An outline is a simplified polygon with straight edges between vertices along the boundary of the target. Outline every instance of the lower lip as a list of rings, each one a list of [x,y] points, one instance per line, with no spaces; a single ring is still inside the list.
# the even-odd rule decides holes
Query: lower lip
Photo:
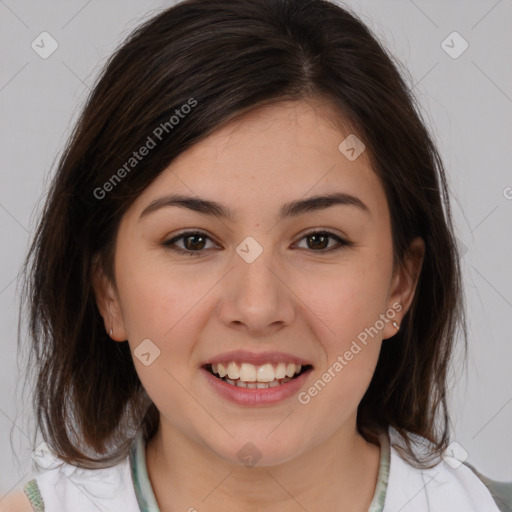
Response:
[[[271,388],[261,389],[255,389],[243,388],[229,384],[211,374],[206,368],[201,369],[209,383],[216,392],[226,399],[239,405],[254,406],[272,404],[282,401],[298,393],[311,371],[311,368],[302,373],[297,377],[283,384]]]

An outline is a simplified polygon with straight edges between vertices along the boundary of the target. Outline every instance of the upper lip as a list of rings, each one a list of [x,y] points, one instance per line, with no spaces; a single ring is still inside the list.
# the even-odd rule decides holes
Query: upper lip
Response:
[[[235,350],[214,356],[203,363],[202,366],[213,364],[234,362],[241,363],[249,363],[255,365],[262,365],[266,363],[292,363],[304,366],[312,364],[308,361],[298,356],[282,352],[269,351],[257,353],[245,350]]]

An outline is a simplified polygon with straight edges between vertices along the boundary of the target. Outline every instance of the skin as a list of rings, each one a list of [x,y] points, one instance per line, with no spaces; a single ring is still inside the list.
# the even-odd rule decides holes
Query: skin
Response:
[[[0,500],[0,512],[34,512],[29,499],[22,490],[16,490],[18,491],[12,492]]]
[[[239,348],[260,352],[271,350],[287,352],[310,361],[314,368],[301,391],[307,390],[350,346],[353,340],[397,302],[403,306],[393,319],[400,323],[412,300],[424,252],[422,239],[415,239],[402,269],[394,269],[389,211],[384,189],[364,154],[350,162],[337,147],[349,133],[342,133],[330,106],[320,100],[278,103],[258,109],[220,129],[179,156],[135,201],[122,218],[117,236],[114,267],[115,283],[109,281],[98,266],[94,275],[96,298],[108,332],[113,327],[112,339],[128,342],[132,351],[148,337],[160,350],[160,355],[147,367],[135,356],[134,363],[143,386],[160,411],[160,426],[146,448],[148,473],[161,510],[248,511],[346,510],[367,512],[377,482],[380,448],[366,441],[356,430],[356,410],[373,376],[382,341],[397,333],[390,321],[306,406],[293,397],[272,405],[247,407],[230,403],[214,391],[202,376],[201,364],[219,354]],[[221,219],[174,206],[161,208],[140,219],[140,214],[152,201],[172,192],[221,202],[235,212],[234,220]],[[369,211],[343,204],[277,221],[277,212],[284,203],[334,191],[357,195]],[[161,244],[188,229],[198,229],[208,234],[203,246],[194,238],[175,242],[180,249],[199,247],[200,256],[179,255]],[[263,247],[263,253],[250,265],[237,254],[236,247],[249,235]],[[353,243],[336,251],[320,251],[339,244],[332,237],[319,247],[306,234],[319,227]],[[263,454],[256,466],[247,469],[236,454],[249,441]]]

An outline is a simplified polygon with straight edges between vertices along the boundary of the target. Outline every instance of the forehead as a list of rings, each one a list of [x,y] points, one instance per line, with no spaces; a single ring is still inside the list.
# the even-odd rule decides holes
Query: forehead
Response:
[[[373,216],[387,216],[387,204],[383,188],[364,151],[355,159],[350,159],[340,146],[349,137],[355,137],[329,104],[317,101],[280,102],[262,107],[239,118],[220,128],[178,156],[150,185],[137,200],[134,206],[140,213],[150,202],[167,193],[176,193],[213,199],[226,205],[236,213],[251,215],[263,213],[262,206],[272,209],[273,214],[285,203],[302,198],[336,191],[357,196],[368,206]]]

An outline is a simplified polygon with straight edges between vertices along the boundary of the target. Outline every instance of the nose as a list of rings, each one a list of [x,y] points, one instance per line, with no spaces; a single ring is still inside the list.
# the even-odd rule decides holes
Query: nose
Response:
[[[249,262],[237,254],[233,257],[234,267],[227,275],[224,282],[220,307],[220,318],[227,327],[238,330],[252,337],[264,337],[272,334],[292,323],[295,313],[294,301],[296,297],[290,287],[289,278],[273,257],[272,250],[264,251],[253,261]]]

